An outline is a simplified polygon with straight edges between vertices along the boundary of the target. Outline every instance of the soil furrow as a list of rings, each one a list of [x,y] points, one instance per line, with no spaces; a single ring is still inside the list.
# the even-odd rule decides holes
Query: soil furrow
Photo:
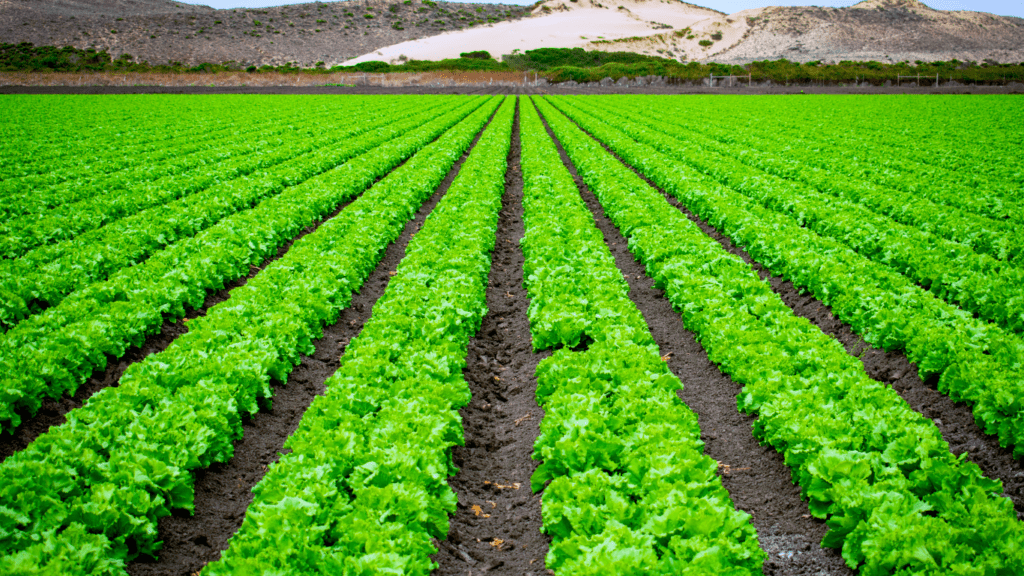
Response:
[[[668,201],[729,252],[740,257],[754,268],[762,278],[769,281],[772,289],[796,315],[806,318],[827,334],[838,340],[850,354],[861,359],[867,373],[871,378],[889,385],[905,400],[912,409],[935,422],[953,454],[958,456],[967,452],[967,458],[978,465],[987,477],[1003,481],[1004,495],[1013,501],[1018,517],[1024,521],[1024,463],[1014,458],[1011,450],[1000,447],[996,437],[985,433],[975,422],[972,409],[968,404],[955,402],[937,390],[936,381],[925,381],[920,378],[917,366],[908,360],[905,354],[898,350],[888,352],[870,345],[852,331],[851,327],[834,316],[831,310],[810,293],[804,293],[782,277],[773,274],[725,236],[612,152],[602,143],[605,149],[636,174],[664,195]]]
[[[196,471],[194,515],[182,509],[160,520],[158,526],[160,538],[164,543],[158,559],[142,557],[128,564],[128,573],[134,576],[185,576],[199,571],[205,564],[217,560],[228,545],[228,540],[240,527],[253,496],[252,489],[263,477],[269,465],[278,460],[286,440],[296,429],[304,413],[315,397],[325,391],[325,382],[337,369],[347,344],[357,336],[370,316],[374,304],[386,289],[392,274],[403,257],[409,242],[444,195],[487,126],[485,125],[433,194],[420,208],[413,219],[406,223],[401,235],[389,245],[381,261],[352,298],[351,305],[342,311],[337,322],[325,328],[323,336],[314,343],[315,351],[312,356],[304,356],[285,382],[273,382],[273,403],[243,423],[243,437],[234,443],[234,454],[231,460]]]
[[[807,504],[801,499],[799,487],[793,484],[782,455],[771,447],[760,445],[750,432],[755,417],[739,412],[735,401],[741,387],[712,363],[692,332],[685,328],[681,317],[674,309],[662,290],[655,289],[642,264],[636,261],[628,248],[626,240],[604,212],[600,203],[584,182],[544,119],[549,134],[555,142],[564,163],[571,173],[630,288],[629,296],[640,310],[670,369],[685,384],[678,397],[697,413],[706,454],[719,462],[719,476],[737,508],[750,513],[762,547],[770,555],[764,565],[764,573],[771,575],[806,575],[825,576],[853,574],[836,550],[819,547],[827,529],[825,523],[811,517]]]
[[[523,285],[523,253],[518,243],[524,234],[520,156],[519,119],[517,110],[509,156],[506,183],[486,297],[488,312],[476,337],[470,341],[464,375],[472,392],[472,402],[461,410],[466,444],[453,450],[453,458],[460,471],[448,481],[458,496],[458,509],[451,519],[448,539],[438,543],[436,575],[498,574],[520,576],[546,573],[544,562],[550,539],[539,531],[541,524],[540,494],[532,495],[529,480],[537,464],[531,457],[543,412],[535,401],[536,382],[534,374],[537,363],[551,353],[533,354],[527,315],[529,300]]]
[[[294,242],[317,229],[322,223],[338,214],[350,202],[346,202],[325,218],[307,227],[297,236],[283,245],[274,256],[267,258],[258,266],[251,266],[250,271],[246,276],[227,283],[222,289],[210,292],[200,308],[192,309],[186,305],[186,313],[184,318],[166,321],[157,333],[150,336],[139,346],[132,346],[119,358],[108,356],[105,370],[96,370],[90,378],[78,388],[74,396],[64,396],[59,399],[46,399],[34,417],[24,417],[22,423],[13,432],[0,434],[0,463],[16,452],[23,449],[52,426],[63,425],[67,413],[82,406],[92,395],[108,387],[117,385],[122,374],[132,364],[143,360],[150,355],[162,352],[179,336],[187,332],[186,321],[205,315],[208,309],[228,299],[232,290],[243,286],[268,265],[284,256]]]
[[[59,399],[47,398],[34,416],[29,417],[27,413],[22,414],[22,423],[10,433],[0,433],[0,463],[13,454],[23,449],[52,426],[58,426],[64,423],[68,412],[82,406],[91,396],[108,387],[117,385],[121,376],[129,366],[144,359],[150,355],[162,352],[179,336],[187,332],[186,322],[197,317],[204,316],[208,309],[228,299],[231,291],[244,285],[257,274],[273,262],[284,256],[295,242],[318,229],[320,225],[334,217],[360,196],[361,192],[350,200],[342,203],[330,214],[306,227],[298,235],[281,246],[275,255],[266,259],[258,266],[250,266],[250,271],[246,276],[226,283],[223,289],[209,292],[201,308],[192,309],[185,305],[186,315],[181,319],[165,321],[158,332],[150,336],[139,346],[130,346],[120,358],[107,355],[107,368],[98,370],[78,388],[73,396],[64,395]],[[409,161],[408,157],[393,168],[389,174]],[[374,184],[385,178],[386,174],[374,180]],[[464,156],[455,166],[461,166]]]

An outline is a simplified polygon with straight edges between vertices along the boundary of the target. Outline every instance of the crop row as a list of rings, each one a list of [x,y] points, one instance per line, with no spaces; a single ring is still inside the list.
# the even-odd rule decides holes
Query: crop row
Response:
[[[724,232],[760,262],[803,289],[809,290],[866,341],[885,350],[901,349],[918,368],[923,380],[937,374],[939,389],[957,401],[970,401],[978,424],[989,434],[998,435],[1001,446],[1013,446],[1017,457],[1024,455],[1024,344],[1019,337],[1008,333],[934,297],[900,274],[851,250],[848,246],[804,228],[795,219],[767,209],[677,159],[642,143],[661,136],[605,115],[599,120],[560,100],[557,105],[588,130],[593,126],[608,130],[632,152],[627,160],[664,189],[684,199],[686,206]]]
[[[6,199],[0,210],[4,225],[0,231],[5,237],[13,227],[25,227],[25,223],[54,208],[86,200],[98,195],[128,189],[133,186],[200,167],[212,160],[226,159],[245,151],[236,147],[236,142],[265,148],[270,144],[266,141],[278,134],[296,131],[296,126],[320,119],[329,120],[330,113],[325,112],[321,115],[303,114],[291,108],[286,108],[265,119],[259,124],[243,126],[231,125],[215,130],[202,125],[196,127],[196,132],[180,138],[170,138],[160,147],[147,153],[135,154],[116,145],[105,150],[106,156],[95,158],[85,167],[65,168],[60,183],[46,183],[42,177],[10,179],[0,182],[0,195]],[[45,175],[53,179],[53,172]],[[126,156],[132,160],[126,164]]]
[[[0,181],[23,182],[20,187],[25,188],[51,185],[77,178],[96,162],[110,157],[112,152],[124,152],[120,160],[106,166],[118,169],[140,165],[146,155],[187,141],[191,138],[238,124],[238,101],[228,97],[212,103],[194,101],[178,96],[143,96],[149,105],[140,107],[134,97],[112,100],[101,97],[29,96],[22,99],[15,97],[4,102],[12,120],[9,126],[28,127],[17,136],[5,137],[3,141],[10,144],[0,154]],[[247,111],[256,116],[275,116],[275,102],[247,100]],[[32,102],[50,101],[34,111],[27,107]],[[132,119],[130,127],[125,125],[126,116]]]
[[[51,430],[0,465],[0,549],[1,572],[46,570],[62,574],[122,574],[123,561],[138,554],[154,554],[159,548],[155,521],[175,508],[191,510],[193,498],[192,470],[229,459],[241,431],[241,415],[258,411],[257,400],[271,398],[270,380],[284,381],[302,353],[309,354],[323,326],[336,320],[405,223],[439,183],[499,103],[474,99],[458,116],[450,115],[450,125],[475,108],[469,116],[367,191],[339,214],[294,244],[288,253],[189,325],[189,332],[176,339],[167,349],[127,368],[118,387],[101,391],[83,407],[68,414],[67,423]],[[316,192],[330,194],[340,182],[321,182],[322,187],[307,187],[290,209],[281,203],[268,216],[288,212],[310,224],[308,202],[336,207],[338,196],[322,204]]]
[[[151,181],[145,178],[138,178],[134,171],[125,171],[119,183],[104,182],[96,194],[88,194],[80,201],[61,203],[52,209],[8,219],[0,225],[0,257],[16,258],[37,247],[69,240],[81,234],[155,206],[159,206],[202,191],[210,187],[272,167],[290,159],[338,142],[338,125],[323,121],[319,126],[298,128],[277,127],[268,132],[235,137],[225,146],[220,146],[206,153],[191,156],[169,163],[173,168],[183,168]],[[350,129],[339,132],[353,132],[351,121],[339,125]],[[359,118],[358,113],[343,119]],[[45,196],[33,193],[33,199]]]
[[[717,473],[717,462],[704,455],[697,418],[675,395],[682,384],[662,359],[642,315],[628,297],[628,287],[531,102],[523,100],[521,119],[525,235],[523,242],[527,290],[531,298],[529,314],[535,349],[562,346],[537,366],[538,402],[545,410],[533,457],[543,461],[531,479],[535,492],[548,483],[543,497],[543,530],[553,538],[546,564],[558,574],[759,574],[765,557],[748,514],[736,510]],[[572,350],[581,344],[587,345],[584,351]]]
[[[314,147],[299,140],[294,147],[262,156],[269,162],[266,171],[218,182],[221,177],[216,167],[194,178],[186,177],[198,190],[176,201],[159,204],[68,241],[35,250],[18,259],[0,261],[0,288],[8,297],[0,306],[0,326],[7,328],[45,308],[58,304],[69,294],[144,259],[156,251],[181,239],[190,237],[223,218],[342,163],[347,159],[371,149],[420,124],[432,115],[437,115],[455,103],[451,100],[428,112],[398,110],[393,114],[366,115],[366,123],[337,133]],[[143,200],[150,203],[165,194],[161,187],[155,187]],[[118,197],[111,200],[112,204],[130,205],[134,200]],[[93,212],[100,219],[104,211],[102,200]],[[179,189],[187,189],[190,185],[183,181]],[[65,220],[57,218],[56,225]]]
[[[326,382],[327,392],[315,400],[284,447],[290,449],[254,489],[256,495],[243,524],[219,562],[206,566],[203,575],[259,574],[271,566],[295,573],[380,574],[429,575],[436,566],[429,557],[437,552],[430,539],[443,539],[448,532],[448,514],[455,510],[456,496],[445,480],[456,472],[449,449],[464,442],[459,409],[469,402],[470,391],[462,375],[469,339],[476,333],[487,310],[485,299],[515,107],[515,97],[506,99],[445,194],[408,245],[404,257],[358,337],[349,344],[337,372]]]
[[[785,149],[780,150],[776,142],[759,136],[762,127],[756,131],[746,126],[730,126],[730,130],[706,135],[694,129],[705,119],[686,117],[663,110],[657,110],[644,101],[630,101],[631,119],[683,140],[779,177],[798,181],[838,198],[863,205],[873,211],[890,217],[897,221],[966,245],[1000,260],[1017,259],[1024,251],[1024,238],[1014,222],[998,218],[981,216],[974,212],[990,212],[991,203],[976,193],[964,194],[963,190],[951,190],[936,186],[927,178],[918,180],[929,184],[911,192],[886,187],[855,177],[860,171],[849,159],[828,155],[817,142],[804,145],[787,138]],[[603,109],[614,106],[615,100],[602,101]],[[998,202],[1007,214],[1012,213],[1011,206]]]
[[[773,210],[790,216],[809,229],[848,245],[858,253],[892,268],[943,299],[1015,333],[1024,332],[1024,269],[1012,266],[985,254],[979,254],[968,247],[893,221],[856,203],[819,192],[811,187],[766,173],[733,159],[745,150],[739,147],[718,151],[705,146],[697,137],[675,131],[661,122],[646,119],[642,114],[602,107],[585,106],[603,115],[616,114],[631,125],[630,131],[642,141]]]
[[[227,217],[205,231],[158,252],[141,264],[123,269],[104,282],[88,285],[57,305],[19,324],[0,338],[0,360],[5,371],[0,377],[0,421],[16,427],[22,413],[34,414],[45,396],[56,398],[74,391],[96,369],[105,367],[108,356],[119,358],[129,346],[138,345],[167,319],[184,316],[184,306],[200,307],[208,291],[247,274],[251,265],[259,264],[310,222],[330,213],[338,204],[354,196],[481,104],[480,100],[472,100],[443,115],[441,110],[426,112],[408,124],[399,123],[386,132],[373,148],[339,167],[258,204],[255,208]],[[293,203],[307,201],[310,207],[297,211]]]
[[[969,102],[955,96],[944,96],[929,102],[919,99],[903,100],[897,96],[868,101],[859,97],[839,98],[825,96],[818,102],[797,102],[781,100],[771,103],[735,100],[728,106],[716,106],[714,120],[724,133],[730,130],[724,126],[756,124],[763,134],[771,134],[788,146],[807,147],[820,153],[824,162],[842,159],[857,170],[851,176],[869,178],[912,193],[929,194],[933,188],[959,190],[966,198],[985,194],[998,203],[1000,198],[1017,202],[1017,191],[1024,177],[1023,166],[1015,150],[1021,146],[1013,101],[997,98]],[[684,116],[707,117],[706,111],[687,107]],[[802,122],[791,122],[794,117],[803,118]],[[693,124],[706,131],[707,125]]]
[[[739,397],[740,408],[759,414],[753,434],[782,452],[815,517],[827,520],[829,530],[822,545],[841,548],[847,564],[866,576],[892,574],[1012,574],[1024,570],[1023,528],[1009,499],[1001,496],[1002,483],[985,478],[977,466],[951,454],[936,425],[911,409],[890,387],[869,378],[859,360],[805,319],[796,316],[744,260],[729,254],[654,190],[545,102],[542,111],[612,220],[629,240],[630,251],[642,262],[715,363],[743,387]],[[591,134],[696,211],[714,192],[681,164],[637,142],[592,116],[581,114],[560,99],[554,101]],[[788,230],[769,224],[773,242],[790,251],[801,250],[787,245]],[[739,214],[744,205],[720,202],[717,208]],[[717,226],[726,216],[711,219]],[[816,255],[810,245],[801,249]]]

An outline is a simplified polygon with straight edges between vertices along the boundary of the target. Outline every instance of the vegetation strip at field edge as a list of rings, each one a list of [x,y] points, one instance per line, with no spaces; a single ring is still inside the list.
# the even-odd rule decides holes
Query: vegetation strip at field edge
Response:
[[[140,558],[126,566],[130,576],[173,576],[196,573],[206,564],[217,560],[241,525],[253,497],[252,489],[265,475],[269,466],[280,458],[284,442],[296,429],[302,417],[314,399],[325,392],[324,382],[338,369],[339,359],[351,341],[360,333],[374,306],[393,278],[392,274],[404,256],[409,242],[444,195],[472,149],[472,145],[452,168],[434,193],[405,225],[401,235],[388,246],[383,257],[352,298],[351,305],[342,310],[337,321],[325,327],[322,338],[314,342],[315,353],[301,356],[301,361],[288,376],[287,382],[275,385],[272,410],[263,409],[244,424],[243,437],[235,443],[234,457],[223,465],[214,465],[197,475],[195,509],[193,516],[173,515],[159,519],[158,528],[163,545],[156,560]]]
[[[302,353],[312,352],[312,340],[321,335],[322,325],[335,320],[402,226],[435,188],[422,181],[421,165],[435,166],[437,154],[453,155],[452,141],[461,146],[437,180],[441,180],[498,103],[494,100],[479,107],[472,101],[473,112],[438,141],[426,147],[404,166],[386,177],[335,218],[319,228],[224,303],[212,309],[162,354],[132,366],[122,378],[120,386],[98,393],[87,406],[68,415],[68,424],[43,436],[0,466],[0,500],[12,513],[5,530],[0,568],[59,567],[64,574],[120,573],[124,560],[140,553],[153,554],[158,548],[156,520],[176,508],[192,509],[193,485],[190,470],[230,459],[233,441],[241,434],[240,414],[258,412],[258,400],[270,398],[269,380],[285,380]]]
[[[675,395],[682,385],[666,366],[639,310],[627,297],[628,287],[530,100],[524,100],[522,113],[525,236],[523,242],[534,348],[562,347],[537,367],[538,403],[546,410],[533,456],[542,461],[530,481],[534,490],[544,489],[543,507],[544,529],[553,539],[545,564],[557,573],[577,575],[619,573],[700,574],[725,570],[735,574],[760,574],[764,557],[748,514],[735,510],[717,475],[717,463],[703,455],[696,416]]]
[[[710,360],[693,333],[686,329],[679,315],[661,290],[653,286],[642,263],[637,262],[628,247],[628,242],[604,211],[599,201],[580,176],[557,138],[548,126],[548,133],[554,141],[564,164],[573,176],[594,219],[630,288],[630,297],[640,310],[669,367],[685,384],[678,396],[698,415],[706,454],[716,460],[723,485],[738,508],[751,515],[751,522],[757,530],[759,543],[768,556],[764,564],[765,574],[813,574],[817,576],[853,575],[837,550],[818,546],[827,529],[825,523],[810,516],[807,504],[801,497],[799,487],[794,485],[782,455],[770,446],[763,446],[749,433],[756,417],[736,410],[736,398],[739,387]]]
[[[120,357],[130,345],[139,343],[168,316],[184,316],[184,305],[198,306],[206,290],[245,274],[250,264],[256,264],[314,220],[332,211],[340,202],[360,192],[468,112],[466,105],[416,128],[415,124],[406,127],[412,130],[336,168],[260,203],[255,209],[235,214],[193,237],[159,252],[141,264],[123,270],[106,282],[95,284],[74,294],[55,307],[27,320],[0,337],[0,362],[13,369],[2,377],[6,387],[0,403],[0,424],[7,419],[16,427],[22,410],[32,415],[44,395],[54,398],[67,392],[73,395],[77,387],[96,368],[104,367],[108,356]],[[72,354],[65,350],[68,341],[76,343]],[[309,194],[315,195],[316,202],[309,201]],[[443,115],[444,109],[430,114]]]
[[[741,245],[757,260],[803,289],[809,289],[867,341],[886,350],[903,349],[926,382],[938,377],[938,388],[956,401],[969,401],[973,406],[977,423],[989,434],[998,435],[1001,446],[1014,448],[1017,458],[1024,454],[1024,379],[1021,375],[1024,364],[1024,345],[1019,338],[981,321],[926,292],[905,277],[881,264],[872,262],[837,241],[817,235],[789,217],[766,208],[667,155],[629,137],[613,126],[618,121],[596,118],[558,98],[553,102],[578,122],[587,121],[584,127],[610,145],[608,137],[620,144],[611,146],[621,157]]]
[[[349,345],[338,370],[325,384],[328,392],[314,400],[285,446],[292,451],[281,459],[254,490],[256,496],[243,524],[220,561],[206,566],[202,574],[211,575],[258,571],[271,564],[306,573],[346,570],[427,576],[434,567],[432,538],[445,538],[449,513],[455,510],[455,496],[444,480],[455,472],[448,449],[462,442],[461,422],[455,410],[469,402],[469,391],[462,377],[468,340],[475,333],[486,310],[484,297],[501,197],[515,101],[507,98],[441,201],[407,248],[407,253],[360,335]],[[440,181],[450,165],[442,172],[427,164],[414,176]],[[285,533],[274,533],[282,522],[292,527]],[[459,157],[468,147],[468,142],[457,146]]]
[[[501,210],[498,215],[497,236],[486,292],[487,313],[476,336],[469,341],[464,375],[472,394],[472,402],[459,411],[463,422],[465,445],[452,448],[452,459],[460,471],[447,482],[458,497],[458,506],[451,518],[447,538],[438,543],[439,550],[434,558],[438,565],[432,576],[465,576],[467,571],[524,574],[540,572],[551,540],[540,531],[542,520],[540,496],[529,489],[531,475],[538,464],[530,458],[544,412],[535,401],[536,381],[534,374],[537,363],[549,353],[532,354],[527,313],[529,304],[523,280],[523,254],[519,244],[524,234],[518,107],[512,130]]]
[[[630,237],[630,245],[683,314],[684,322],[698,333],[709,355],[745,387],[740,397],[741,409],[759,412],[754,434],[785,452],[815,516],[828,519],[830,530],[823,545],[842,546],[847,563],[866,575],[887,574],[899,568],[926,574],[934,570],[1011,571],[1024,567],[1024,551],[1014,547],[1024,533],[1009,500],[999,497],[1001,483],[983,478],[977,466],[952,456],[933,423],[916,414],[889,388],[867,378],[862,365],[803,318],[797,318],[752,270],[700,231],[651,188],[616,161],[609,162],[601,147],[545,102],[544,107],[557,116],[551,123],[571,155],[588,150],[593,154],[581,168],[586,178],[604,184],[604,190],[593,188]],[[620,141],[605,139],[611,149],[620,149]]]
[[[324,173],[350,159],[384,143],[422,122],[425,114],[413,112],[411,119],[399,113],[398,118],[384,113],[377,121],[332,135],[332,139],[317,145],[304,144],[305,151],[295,155],[295,150],[286,150],[264,155],[268,171],[255,173],[252,177],[231,173],[226,181],[220,181],[217,167],[210,168],[208,175],[215,184],[185,197],[148,208],[67,241],[38,248],[18,259],[0,261],[0,287],[9,297],[0,304],[0,327],[9,328],[25,318],[62,301],[68,294],[89,284],[106,279],[117,271],[148,258],[154,253],[214,225],[223,218],[252,207],[260,202],[304,181]],[[341,147],[332,147],[330,142],[354,135]],[[200,187],[210,183],[200,181]]]

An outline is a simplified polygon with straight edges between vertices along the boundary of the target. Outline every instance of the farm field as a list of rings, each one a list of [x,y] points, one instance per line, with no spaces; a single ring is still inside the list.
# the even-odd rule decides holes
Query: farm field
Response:
[[[251,574],[715,574],[1011,575],[1024,573],[1024,114],[1014,97],[902,96],[143,96],[5,96],[0,106],[0,261],[0,574],[206,575]]]

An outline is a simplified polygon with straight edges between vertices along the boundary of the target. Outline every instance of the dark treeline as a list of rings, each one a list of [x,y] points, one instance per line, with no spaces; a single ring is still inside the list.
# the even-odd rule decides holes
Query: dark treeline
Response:
[[[786,60],[758,61],[743,65],[685,62],[627,52],[586,51],[581,48],[542,48],[503,56],[500,61],[483,51],[462,53],[460,58],[431,61],[408,60],[397,64],[375,61],[365,62],[352,66],[335,66],[328,69],[322,62],[312,68],[301,68],[291,64],[280,66],[243,67],[232,62],[186,66],[178,62],[158,65],[135,61],[131,55],[123,54],[115,58],[105,51],[68,47],[34,46],[30,43],[0,44],[0,71],[43,71],[208,72],[237,71],[317,74],[331,72],[362,72],[369,73],[451,71],[533,71],[553,82],[595,82],[607,78],[617,80],[622,77],[661,76],[669,82],[699,82],[711,76],[749,76],[752,82],[770,81],[779,84],[814,84],[835,85],[867,82],[876,85],[897,81],[897,76],[921,76],[921,84],[955,81],[965,84],[1002,85],[1011,82],[1024,82],[1024,63],[1004,64],[993,62],[908,62],[892,63],[843,61],[836,64],[816,62],[799,63]]]

